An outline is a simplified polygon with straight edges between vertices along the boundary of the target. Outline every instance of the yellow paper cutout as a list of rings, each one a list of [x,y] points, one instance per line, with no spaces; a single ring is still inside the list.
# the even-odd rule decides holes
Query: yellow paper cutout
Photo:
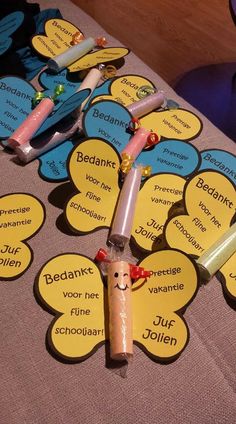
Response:
[[[45,25],[45,35],[37,35],[32,38],[32,45],[37,52],[46,57],[51,58],[65,52],[68,48],[72,47],[72,41],[74,33],[79,33],[83,35],[79,28],[67,21],[62,19],[49,19]],[[125,56],[129,53],[129,49],[122,47],[109,47],[107,48],[101,49],[85,55],[76,61],[68,67],[70,72],[76,72],[93,67],[100,63],[104,63],[117,60]]]
[[[131,75],[124,75],[120,77],[115,78],[112,82],[110,88],[111,95],[103,95],[95,97],[92,101],[91,104],[100,100],[112,100],[117,102],[123,105],[123,106],[127,106],[135,102],[140,100],[137,94],[141,88],[146,86],[150,87],[155,88],[154,84],[149,80],[139,75],[129,74]]]
[[[49,58],[53,57],[62,53],[72,46],[71,44],[73,35],[77,32],[82,33],[76,26],[69,22],[65,20],[56,18],[48,20],[45,24],[45,35],[37,35],[32,38],[32,44],[35,50],[42,55]]]
[[[168,110],[153,112],[140,119],[141,126],[147,129],[151,129],[153,132],[157,133],[159,137],[164,137],[168,139],[189,140],[198,136],[202,129],[202,124],[199,118],[193,113],[183,109],[179,108],[174,110]]]
[[[54,352],[66,359],[72,361],[80,361],[92,354],[108,337],[108,311],[107,290],[103,285],[100,271],[94,262],[83,255],[69,253],[57,256],[48,261],[41,270],[36,284],[36,291],[41,301],[56,315],[48,330],[48,340]],[[198,288],[198,281],[196,268],[192,261],[182,252],[168,250],[155,253],[147,257],[140,265],[153,271],[153,275],[147,281],[139,280],[134,285],[132,291],[133,305],[134,341],[141,345],[148,354],[156,360],[173,359],[181,353],[188,341],[188,328],[180,313],[192,300]],[[165,321],[170,322],[169,329],[164,326]],[[161,332],[161,337],[155,336],[156,332]],[[158,292],[161,286],[163,291]]]
[[[32,236],[38,229],[42,225],[44,218],[44,210],[41,203],[34,197],[30,195],[22,193],[17,193],[15,194],[11,194],[4,196],[0,199],[0,206],[1,210],[0,216],[0,220],[1,240],[6,240],[11,241],[18,240],[20,241],[25,240]]]
[[[0,242],[0,272],[1,278],[6,279],[11,279],[16,277],[23,273],[28,267],[32,259],[32,255],[31,251],[28,246],[20,241],[12,241],[5,240]]]
[[[136,326],[143,329],[134,335],[135,339],[150,355],[161,360],[169,360],[175,357],[182,352],[186,345],[189,337],[188,328],[184,320],[175,313],[164,310],[161,307],[157,309],[157,315],[150,313],[150,309],[145,309],[143,312],[143,319],[140,319]],[[163,325],[174,325],[169,328],[162,328]]]
[[[111,223],[115,207],[120,190],[118,183],[120,159],[114,148],[108,143],[100,139],[88,139],[83,142],[74,148],[69,161],[69,172],[70,178],[80,193],[75,194],[67,203],[65,210],[65,214],[67,221],[72,229],[81,233],[87,233],[103,227],[109,227]],[[168,211],[173,204],[182,198],[185,181],[183,177],[171,174],[160,174],[154,176],[147,180],[138,195],[132,235],[139,246],[146,250],[152,250],[155,244],[155,251],[158,246],[158,237],[163,233],[163,226],[167,217]],[[104,166],[96,165],[96,159],[99,165],[102,160],[110,165],[108,167]],[[93,163],[89,163],[89,158],[92,158]],[[144,203],[146,205],[144,213],[143,207]],[[86,157],[86,161],[82,160]]]
[[[236,197],[235,188],[232,182],[228,179],[224,175],[214,171],[205,171],[199,173],[188,182],[185,188],[184,199],[186,207],[186,211],[187,215],[182,215],[172,218],[167,225],[165,235],[167,241],[170,247],[180,249],[187,253],[199,256],[208,248],[229,228],[231,220],[235,212],[236,202]]]
[[[226,263],[226,264],[221,267],[220,271],[223,275],[225,280],[223,284],[228,294],[235,300],[236,300],[236,252]]]
[[[110,225],[119,192],[118,180],[119,174],[120,159],[116,151],[110,144],[105,142],[100,139],[88,139],[76,146],[72,153],[69,162],[69,173],[72,180],[75,185],[80,192],[74,196],[68,201],[65,211],[67,220],[72,229],[81,232],[87,232],[95,230],[98,227],[109,227]]]
[[[89,258],[76,254],[64,254],[51,259],[48,263],[46,263],[40,272],[37,289],[41,299],[52,310],[56,313],[56,317],[49,329],[48,336],[54,350],[65,358],[75,360],[80,360],[92,353],[99,344],[105,341],[104,304],[104,288],[100,272],[98,268]]]
[[[160,236],[163,232],[164,225],[168,216],[168,212],[172,205],[183,198],[183,188],[186,182],[183,177],[172,174],[161,174],[157,175],[154,175],[145,182],[138,195],[138,199],[136,204],[134,220],[132,231],[132,235],[134,238],[136,243],[142,248],[150,251],[156,249],[161,241]]]
[[[146,283],[133,290],[133,331],[134,340],[143,346],[148,353],[155,358],[166,360],[172,359],[180,354],[187,344],[189,336],[188,328],[179,311],[188,305],[193,300],[198,288],[198,276],[195,264],[184,253],[173,250],[166,250],[153,253],[144,259],[139,265],[153,272],[152,276],[148,279]]]
[[[94,67],[98,64],[101,63],[105,63],[117,60],[126,56],[129,52],[130,51],[126,48],[120,47],[109,47],[111,48],[106,48],[95,51],[87,54],[78,60],[68,67],[69,71],[72,72],[76,72]]]
[[[44,209],[39,200],[31,195],[22,193],[4,195],[0,200],[0,276],[4,279],[9,279],[16,278],[26,270],[30,264],[32,259],[32,254],[30,249],[26,243],[21,242],[33,236],[40,228],[43,224],[45,217]]]

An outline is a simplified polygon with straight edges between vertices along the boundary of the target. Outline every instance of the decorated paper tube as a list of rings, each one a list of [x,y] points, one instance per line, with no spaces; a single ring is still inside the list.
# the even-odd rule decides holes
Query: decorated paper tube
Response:
[[[49,98],[44,98],[32,111],[28,116],[16,130],[11,135],[8,140],[8,144],[13,148],[17,146],[22,145],[32,139],[34,135],[43,123],[53,110],[54,106],[53,100]]]
[[[81,106],[73,115],[73,119],[69,121],[67,126],[64,126],[56,131],[54,130],[53,134],[40,136],[32,142],[30,140],[22,146],[19,146],[14,150],[21,162],[27,163],[33,160],[42,154],[45,153],[60,144],[64,141],[72,137],[81,126],[81,122],[80,113],[82,109],[88,101],[92,93],[96,87],[102,75],[102,73],[100,69],[95,68],[90,70],[86,77],[85,77],[77,91],[80,91],[86,88],[90,88],[91,92],[90,96],[85,99]]]
[[[36,105],[29,115],[11,135],[8,139],[8,143],[10,147],[14,148],[27,142],[32,139],[34,135],[54,109],[55,102],[58,96],[64,92],[64,86],[60,84],[54,88],[54,94],[50,97],[45,97],[44,92],[36,92],[32,102],[33,105]]]
[[[70,65],[90,51],[96,46],[103,46],[106,42],[105,38],[103,37],[96,39],[92,37],[90,37],[86,39],[75,45],[71,47],[61,54],[54,57],[50,59],[49,60],[47,64],[48,68],[54,72],[58,73],[61,70]]]
[[[64,141],[69,139],[75,134],[78,129],[80,125],[80,117],[77,119],[70,118],[67,123],[59,124],[56,132],[55,129],[47,131],[47,135],[43,134],[28,142],[15,148],[15,152],[20,161],[24,163],[28,163],[43,154],[52,149],[60,144]]]
[[[145,130],[147,129],[140,127],[136,132],[125,147],[121,152],[122,163],[121,166],[121,170],[125,173],[129,171],[133,163],[143,149],[147,144],[148,138],[151,134],[149,130]]]
[[[79,119],[67,130],[65,129],[61,131],[59,130],[49,136],[38,137],[35,141],[31,142],[29,140],[23,145],[18,146],[15,151],[20,160],[24,163],[27,163],[33,160],[42,154],[47,152],[61,143],[65,140],[70,138],[81,126],[81,121],[77,113],[75,116]],[[78,90],[79,91],[85,88],[90,88],[92,92],[97,86],[101,76],[103,72],[99,69],[95,68],[90,70],[86,77],[84,79]],[[88,97],[82,105],[82,109],[90,98]],[[143,99],[135,103],[142,105]],[[153,106],[154,105],[153,101],[149,103]],[[156,94],[147,96],[150,98]],[[132,106],[131,104],[128,108]],[[154,104],[157,105],[157,103]]]
[[[108,295],[109,317],[109,326],[110,352],[111,358],[115,360],[127,360],[133,357],[133,345],[132,322],[132,287],[130,273],[130,267],[128,263],[124,261],[116,261],[110,263],[108,266]]]
[[[141,117],[147,114],[152,111],[161,107],[165,101],[165,97],[163,92],[160,91],[153,94],[148,95],[142,99],[127,106],[127,108],[132,115],[133,116],[137,118]]]
[[[88,96],[82,104],[79,109],[76,110],[77,115],[79,113],[80,113],[88,102],[93,92],[97,86],[102,76],[102,70],[99,68],[94,68],[90,70],[82,82],[78,90],[76,91],[78,92],[84,89],[89,88],[91,91],[90,95]]]
[[[208,281],[227,261],[236,251],[236,222],[211,246],[211,247],[204,252],[202,256],[199,257],[196,261],[200,269],[200,272],[202,276],[203,280]]]
[[[122,249],[130,238],[131,234],[135,209],[136,202],[141,182],[142,176],[142,166],[133,167],[126,176],[122,187],[116,208],[111,230],[109,237],[110,243]]]

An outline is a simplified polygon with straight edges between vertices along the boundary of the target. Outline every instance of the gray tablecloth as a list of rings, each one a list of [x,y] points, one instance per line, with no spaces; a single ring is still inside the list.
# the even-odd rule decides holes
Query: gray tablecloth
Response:
[[[145,423],[152,424],[188,423],[195,424],[222,423],[233,424],[236,420],[236,312],[224,297],[220,283],[214,278],[205,288],[201,288],[196,298],[186,312],[185,317],[190,329],[190,343],[177,361],[167,365],[156,363],[146,356],[138,347],[134,347],[134,360],[128,371],[127,378],[121,378],[117,370],[106,367],[106,355],[104,345],[86,361],[75,364],[65,364],[55,359],[45,348],[45,333],[53,317],[35,301],[33,290],[35,278],[42,265],[55,255],[68,252],[84,253],[93,259],[98,247],[106,245],[107,229],[84,237],[68,235],[58,230],[55,223],[61,211],[52,200],[50,195],[59,184],[46,182],[40,179],[37,172],[38,166],[37,160],[24,167],[17,166],[5,152],[0,151],[1,195],[13,192],[26,192],[34,194],[46,205],[46,221],[43,227],[29,242],[34,254],[33,262],[29,269],[19,278],[13,281],[2,281],[0,285],[0,373],[1,377],[0,424],[100,424],[141,424]],[[49,1],[40,0],[41,10],[49,7],[59,8],[64,18],[79,26],[86,36],[97,36],[104,33],[101,27],[82,11],[68,0]],[[120,75],[130,73],[141,74],[153,81],[156,86],[165,90],[168,96],[180,103],[183,108],[194,110],[191,106],[177,96],[166,83],[131,52],[125,59],[125,64],[119,71]],[[194,143],[200,151],[209,147],[223,148],[235,154],[235,144],[198,113],[203,122],[203,131]],[[110,44],[116,46],[121,44],[108,35]]]

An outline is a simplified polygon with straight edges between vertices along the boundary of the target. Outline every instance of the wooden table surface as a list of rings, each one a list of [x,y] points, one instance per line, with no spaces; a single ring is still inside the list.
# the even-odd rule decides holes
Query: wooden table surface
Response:
[[[228,0],[148,0],[127,1],[123,0],[72,0],[97,21],[105,30],[118,39],[129,48],[172,86],[186,72],[197,67],[215,63],[236,62],[236,28],[230,13]]]

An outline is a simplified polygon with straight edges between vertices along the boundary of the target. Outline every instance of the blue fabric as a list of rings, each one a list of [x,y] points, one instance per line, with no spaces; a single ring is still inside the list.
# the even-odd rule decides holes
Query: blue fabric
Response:
[[[25,78],[29,81],[33,79],[40,71],[47,61],[46,59],[42,59],[32,50],[34,49],[29,46],[22,48],[17,50],[16,53],[25,70]],[[36,34],[40,33],[44,33],[44,26],[46,21],[50,19],[57,18],[62,18],[61,12],[57,9],[46,9],[34,16],[35,23],[36,27]]]

